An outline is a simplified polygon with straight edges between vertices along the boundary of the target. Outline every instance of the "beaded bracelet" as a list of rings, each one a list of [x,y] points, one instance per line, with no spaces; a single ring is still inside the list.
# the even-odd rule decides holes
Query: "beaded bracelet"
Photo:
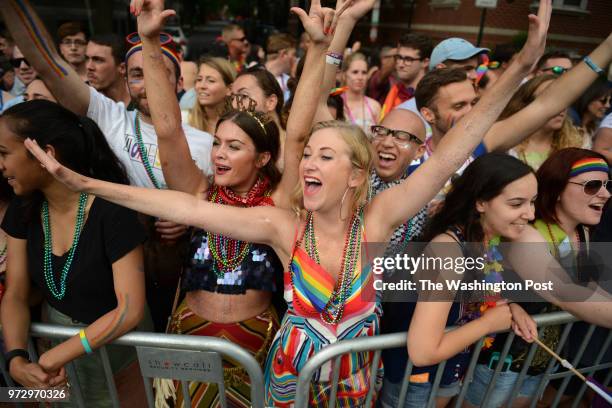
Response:
[[[87,354],[91,354],[94,352],[93,351],[86,336],[84,329],[81,329],[79,332],[79,336],[84,349]]]
[[[604,70],[597,65],[589,56],[587,56],[583,58],[583,60],[589,68],[593,70],[597,75],[602,75],[604,74]]]

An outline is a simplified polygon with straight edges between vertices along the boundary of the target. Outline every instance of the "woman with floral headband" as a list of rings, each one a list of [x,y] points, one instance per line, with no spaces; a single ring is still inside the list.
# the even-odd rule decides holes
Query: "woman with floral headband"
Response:
[[[379,334],[380,306],[373,286],[374,275],[361,256],[362,242],[386,242],[398,225],[412,216],[429,201],[478,144],[523,78],[532,68],[543,52],[551,9],[550,0],[540,2],[539,17],[530,16],[529,37],[524,48],[497,83],[445,137],[434,155],[402,183],[383,192],[366,204],[372,157],[365,134],[353,125],[337,122],[327,122],[316,125],[309,137],[308,132],[316,104],[307,107],[311,110],[295,119],[301,121],[298,134],[306,134],[304,153],[299,166],[299,187],[294,202],[294,210],[272,206],[238,207],[212,203],[178,191],[156,191],[116,185],[81,176],[62,166],[31,141],[25,144],[51,173],[72,189],[89,191],[145,213],[175,220],[241,241],[268,244],[278,255],[282,264],[290,266],[284,275],[285,295],[289,308],[273,343],[266,365],[267,405],[289,407],[294,401],[297,376],[307,359],[326,346],[345,339]],[[330,40],[331,13],[313,0],[309,14],[299,8],[293,8],[313,40],[304,74],[313,76],[315,85],[321,83],[325,66],[325,52]],[[340,373],[339,405],[346,407],[363,406],[370,384],[369,379],[373,353],[353,353],[342,358]],[[330,394],[330,364],[325,364],[312,380],[310,404],[326,407]],[[363,0],[351,2],[339,2],[335,18],[357,20],[371,10],[374,0]],[[300,156],[287,146],[287,158],[294,161]],[[287,161],[285,173],[296,170]],[[173,14],[160,8],[158,14]],[[290,117],[288,135],[292,127]],[[172,162],[172,166],[185,165]]]

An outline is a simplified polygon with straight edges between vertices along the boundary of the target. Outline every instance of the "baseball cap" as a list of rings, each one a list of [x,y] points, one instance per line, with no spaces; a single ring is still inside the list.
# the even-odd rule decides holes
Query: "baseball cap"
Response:
[[[490,52],[490,50],[486,48],[478,48],[466,40],[461,38],[448,38],[439,43],[433,50],[430,59],[429,66],[429,70],[433,70],[437,65],[447,60],[455,60],[459,61],[467,59],[484,52]]]

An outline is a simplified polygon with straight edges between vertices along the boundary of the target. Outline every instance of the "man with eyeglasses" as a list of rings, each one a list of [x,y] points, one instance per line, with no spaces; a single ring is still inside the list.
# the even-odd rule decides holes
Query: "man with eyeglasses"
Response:
[[[76,22],[68,22],[61,25],[58,29],[57,33],[59,41],[59,50],[64,59],[68,62],[81,78],[85,81],[87,80],[86,57],[86,48],[88,40],[86,31],[80,23]]]
[[[419,82],[426,72],[432,48],[432,43],[430,38],[423,35],[410,33],[402,36],[398,44],[394,58],[394,75],[388,78],[390,88],[383,102],[380,117],[381,120],[393,109],[405,101],[413,98],[415,89]],[[370,87],[381,87],[386,84],[379,79],[371,79]],[[372,82],[378,80],[378,84]]]
[[[568,53],[560,50],[553,50],[544,54],[538,63],[533,76],[537,76],[545,74],[552,74],[557,76],[561,75],[573,67],[572,61]]]
[[[232,63],[238,72],[245,68],[247,51],[249,43],[244,31],[239,25],[231,24],[222,28],[222,40],[227,48],[228,58]]]

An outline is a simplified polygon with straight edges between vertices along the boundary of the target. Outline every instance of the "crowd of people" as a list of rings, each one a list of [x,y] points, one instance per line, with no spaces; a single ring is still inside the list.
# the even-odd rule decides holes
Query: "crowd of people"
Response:
[[[575,356],[589,323],[597,325],[580,365],[592,364],[612,326],[612,290],[604,272],[584,267],[591,242],[612,242],[611,168],[612,160],[611,88],[606,76],[612,60],[612,34],[581,60],[559,50],[545,50],[552,0],[540,0],[537,14],[528,17],[528,38],[520,51],[502,43],[492,52],[461,38],[449,38],[435,45],[428,36],[411,32],[371,53],[347,45],[357,22],[374,8],[375,0],[339,0],[335,11],[313,0],[308,11],[292,7],[305,30],[299,41],[287,33],[270,34],[264,49],[251,45],[240,25],[226,25],[212,53],[189,62],[163,26],[176,12],[165,9],[163,0],[132,0],[130,8],[139,29],[124,39],[115,34],[90,34],[77,22],[64,23],[52,38],[27,0],[0,1],[5,30],[0,35],[0,141],[1,291],[0,315],[8,372],[19,385],[37,388],[66,385],[66,363],[73,362],[88,406],[108,407],[111,400],[95,350],[132,330],[227,338],[252,354],[264,370],[266,406],[289,407],[294,403],[298,375],[308,360],[324,347],[342,340],[407,331],[407,347],[384,351],[378,369],[371,369],[374,352],[350,353],[340,359],[338,392],[330,390],[334,361],[316,371],[310,387],[309,406],[324,407],[334,392],[339,407],[363,407],[370,387],[375,387],[377,407],[397,407],[408,359],[414,363],[404,407],[426,407],[440,362],[445,362],[435,405],[444,408],[459,394],[476,341],[486,338],[466,395],[466,406],[481,406],[508,333],[516,333],[507,362],[486,407],[528,406],[534,398],[548,407],[559,385],[552,381],[541,394],[538,387],[551,358],[542,351],[524,368],[529,345],[537,338],[554,349],[562,337],[560,326],[538,328],[532,316],[563,309],[586,323],[572,327],[563,355]],[[487,262],[475,275],[487,281],[552,280],[554,290],[532,290],[537,302],[484,294],[453,292],[449,299],[433,301],[435,294],[422,290],[414,302],[383,302],[367,243],[383,243],[385,253],[402,253],[414,242],[427,242],[426,253],[453,259],[479,255]],[[145,406],[144,390],[134,349],[113,345],[107,348],[122,405]],[[78,336],[41,346],[40,358],[33,362],[27,350],[29,324],[37,320],[80,328]],[[250,407],[250,377],[233,360],[223,361],[229,407]],[[191,381],[188,391],[194,407],[221,407],[218,386]],[[156,406],[184,406],[181,383],[156,381]],[[454,270],[440,269],[428,277],[441,282],[457,276]],[[581,383],[575,379],[564,390],[564,400],[577,394]],[[522,370],[527,374],[516,394],[511,394]]]

